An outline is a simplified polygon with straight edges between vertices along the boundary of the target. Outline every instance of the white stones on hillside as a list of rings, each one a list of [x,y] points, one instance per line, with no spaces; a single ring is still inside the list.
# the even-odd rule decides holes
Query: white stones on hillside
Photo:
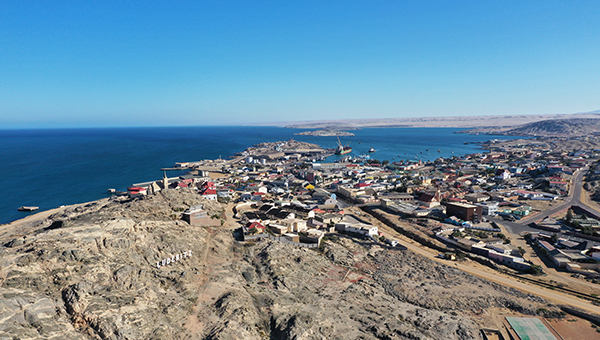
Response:
[[[165,266],[182,260],[192,256],[192,250],[189,250],[182,253],[174,255],[161,261],[157,261],[156,264],[157,268],[162,268],[160,267]]]

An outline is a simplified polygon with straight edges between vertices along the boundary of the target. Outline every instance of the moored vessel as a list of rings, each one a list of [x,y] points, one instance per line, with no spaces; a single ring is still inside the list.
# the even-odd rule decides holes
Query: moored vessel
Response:
[[[18,208],[18,211],[24,211],[29,212],[39,210],[39,207],[35,206],[22,206]]]
[[[335,154],[342,155],[352,152],[352,148],[348,145],[350,144],[342,145],[341,143],[338,136],[338,146],[336,150]]]

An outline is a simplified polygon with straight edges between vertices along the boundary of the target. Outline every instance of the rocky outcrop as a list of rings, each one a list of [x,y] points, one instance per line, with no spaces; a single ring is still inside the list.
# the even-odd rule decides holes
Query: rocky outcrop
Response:
[[[305,249],[270,241],[243,244],[235,240],[231,229],[191,226],[179,219],[182,209],[202,203],[212,212],[219,213],[222,208],[218,203],[204,201],[197,193],[185,190],[167,190],[146,198],[101,200],[79,208],[68,209],[43,221],[3,232],[0,261],[0,338],[97,339],[308,339],[476,339],[480,327],[487,326],[486,310],[497,309],[531,315],[542,307],[546,310],[557,309],[539,298],[497,285],[406,251],[390,249],[342,235],[326,242],[320,249]],[[192,249],[192,256],[180,259],[173,264],[157,267],[156,262]]]

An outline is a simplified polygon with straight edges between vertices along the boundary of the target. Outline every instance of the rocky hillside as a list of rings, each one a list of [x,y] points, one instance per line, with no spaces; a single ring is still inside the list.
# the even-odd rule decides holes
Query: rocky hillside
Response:
[[[597,134],[600,130],[600,119],[586,119],[581,118],[577,119],[559,119],[538,121],[518,126],[480,128],[463,131],[463,133],[478,133],[500,135],[527,136],[562,137],[577,137]]]
[[[143,199],[106,199],[56,214],[43,221],[6,226],[1,230],[0,269],[0,339],[353,339],[479,339],[479,327],[499,328],[494,320],[499,311],[532,315],[542,310],[547,316],[556,315],[557,309],[540,298],[498,285],[408,252],[341,235],[329,237],[321,249],[311,250],[269,241],[245,244],[235,240],[234,225],[230,219],[223,228],[193,227],[178,219],[183,208],[205,202],[213,213],[220,214],[219,204],[209,205],[192,191],[171,190]],[[190,250],[192,254],[158,269],[156,262]]]

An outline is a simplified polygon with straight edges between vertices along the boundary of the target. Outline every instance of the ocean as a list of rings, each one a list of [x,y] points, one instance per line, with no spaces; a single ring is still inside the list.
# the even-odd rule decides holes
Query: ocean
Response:
[[[162,175],[160,168],[171,167],[177,162],[207,159],[226,158],[255,144],[263,142],[283,141],[291,139],[314,143],[327,148],[337,147],[337,137],[297,136],[293,134],[304,130],[280,128],[276,127],[220,126],[216,127],[107,128],[0,130],[0,177],[4,183],[0,200],[0,223],[7,223],[26,216],[31,213],[16,211],[21,206],[39,206],[41,211],[66,205],[106,198],[108,188],[124,191],[130,184],[160,179]],[[432,160],[441,156],[446,157],[482,151],[476,143],[493,139],[509,139],[515,137],[456,134],[457,128],[369,128],[352,131],[356,136],[340,137],[342,144],[350,144],[354,151],[346,156],[366,155],[371,146],[378,151],[370,155],[371,159],[387,160],[412,159]],[[170,171],[168,177],[179,175],[178,171]],[[327,161],[333,161],[341,156],[333,156]]]

